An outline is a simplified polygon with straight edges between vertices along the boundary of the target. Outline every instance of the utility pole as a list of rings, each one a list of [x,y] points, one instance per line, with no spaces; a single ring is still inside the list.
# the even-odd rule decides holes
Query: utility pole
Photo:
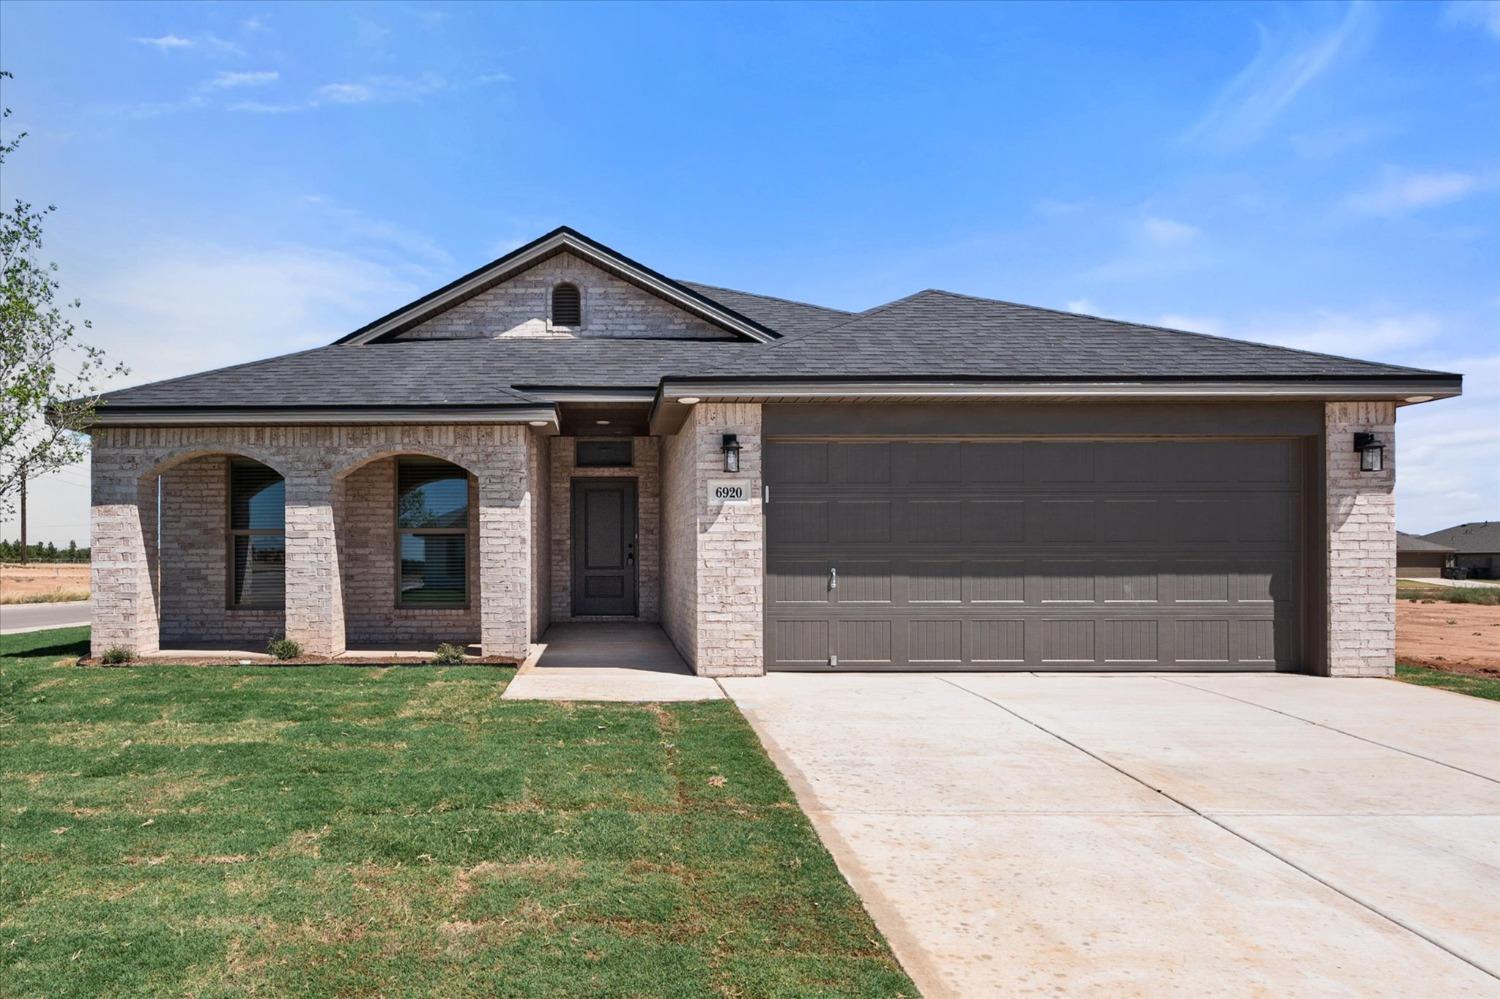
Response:
[[[22,461],[19,471],[20,496],[19,503],[20,525],[20,548],[19,559],[22,564],[29,563],[27,541],[27,465]]]

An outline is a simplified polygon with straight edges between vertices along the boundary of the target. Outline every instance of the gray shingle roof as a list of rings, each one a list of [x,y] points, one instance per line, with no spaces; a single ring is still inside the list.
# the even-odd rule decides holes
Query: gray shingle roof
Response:
[[[1462,554],[1477,553],[1487,554],[1500,552],[1500,521],[1467,523],[1424,535],[1425,539],[1448,547]]]
[[[806,370],[831,375],[920,375],[1007,379],[1341,377],[1406,376],[1432,374],[1414,369],[1063,312],[930,289],[852,317],[845,322],[801,337],[768,345],[758,353],[767,372]]]
[[[630,387],[654,390],[663,378],[954,378],[1008,380],[1194,379],[1456,377],[1444,374],[1086,316],[930,290],[857,314],[704,285],[689,287],[770,328],[792,334],[771,343],[611,339],[461,339],[338,344],[108,393],[104,401],[115,407],[520,405],[533,401],[526,387]]]
[[[1455,550],[1445,545],[1430,541],[1423,537],[1398,531],[1396,548],[1398,552],[1451,552]]]
[[[678,280],[679,283],[750,318],[786,336],[793,336],[822,329],[850,318],[855,313],[769,296],[761,295],[694,282]]]

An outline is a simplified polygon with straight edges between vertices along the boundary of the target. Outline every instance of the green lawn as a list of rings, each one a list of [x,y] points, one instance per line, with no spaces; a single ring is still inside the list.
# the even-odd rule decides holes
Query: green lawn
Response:
[[[1410,683],[1440,688],[1487,699],[1500,700],[1500,679],[1454,673],[1418,666],[1397,663],[1397,678]]]
[[[87,628],[0,638],[0,995],[114,995],[875,996],[917,995],[741,717],[728,701],[670,705],[566,705],[498,700],[512,670],[489,667],[77,667],[68,664],[86,649]]]

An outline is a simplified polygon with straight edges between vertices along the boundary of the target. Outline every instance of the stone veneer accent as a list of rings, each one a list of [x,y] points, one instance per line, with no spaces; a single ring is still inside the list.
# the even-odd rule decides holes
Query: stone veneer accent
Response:
[[[573,479],[624,477],[637,479],[638,559],[638,618],[651,623],[660,620],[661,557],[660,527],[661,517],[659,439],[650,437],[632,438],[632,467],[578,469],[575,462],[577,437],[556,437],[551,440],[550,513],[551,531],[550,552],[551,620],[572,621],[572,523],[571,500]]]
[[[187,461],[211,455],[244,455],[274,468],[286,478],[286,634],[314,655],[337,655],[345,649],[344,571],[355,568],[341,556],[336,522],[349,476],[368,462],[401,454],[421,454],[450,461],[468,469],[476,478],[480,640],[486,655],[522,660],[539,623],[533,596],[534,491],[540,477],[527,472],[539,463],[540,438],[521,426],[390,425],[291,427],[102,427],[95,430],[92,450],[93,650],[97,654],[117,644],[142,655],[159,650],[158,586],[172,593],[178,569],[169,561],[155,565],[156,478]]]
[[[680,652],[698,674],[714,676],[755,675],[763,674],[763,523],[761,497],[761,408],[760,404],[699,403],[677,434],[662,440],[662,484],[663,625]],[[749,486],[752,500],[742,503],[711,503],[706,492],[710,479],[739,478]],[[724,473],[721,438],[723,433],[737,433],[742,447],[739,475]]]
[[[282,609],[231,608],[228,566],[228,495],[229,459],[219,455],[191,459],[162,473],[160,503],[161,512],[160,537],[162,563],[172,569],[159,583],[161,614],[160,636],[163,642],[199,646],[206,640],[238,642],[242,648],[260,650],[269,640],[285,633],[285,615]]]
[[[527,468],[528,490],[533,499],[533,516],[531,522],[531,602],[532,606],[531,641],[538,642],[551,622],[551,598],[552,576],[551,531],[552,515],[549,463],[553,440],[541,431],[533,429],[530,433]]]
[[[1325,440],[1327,555],[1327,673],[1333,676],[1390,676],[1394,674],[1395,630],[1395,447],[1395,403],[1386,402],[1330,402],[1325,404]],[[1352,450],[1354,432],[1372,432],[1385,447],[1383,472],[1360,473],[1359,455]]]
[[[398,335],[396,339],[513,337],[544,338],[648,338],[734,339],[734,335],[624,281],[570,253],[559,253]],[[583,325],[576,328],[553,326],[550,317],[552,287],[563,281],[574,283],[581,292]]]

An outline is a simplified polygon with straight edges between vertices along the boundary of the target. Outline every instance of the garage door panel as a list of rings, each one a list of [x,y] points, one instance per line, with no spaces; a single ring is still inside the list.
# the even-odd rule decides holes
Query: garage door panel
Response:
[[[820,442],[783,443],[767,449],[764,457],[766,480],[785,486],[803,484],[819,484],[828,482],[828,445]]]
[[[1096,501],[1092,499],[1044,499],[1039,502],[1040,541],[1051,543],[1091,544],[1096,540],[1097,522],[1095,511]]]
[[[1300,640],[1301,445],[1291,441],[1220,442],[1208,442],[917,442],[880,442],[880,449],[832,443],[781,456],[782,441],[768,443],[767,662],[778,668],[829,668],[818,649],[848,669],[1271,669],[1297,666]],[[832,569],[838,570],[837,589],[827,587]],[[826,481],[814,481],[826,465]]]
[[[964,598],[967,602],[977,604],[1024,602],[1026,574],[1024,559],[995,559],[989,560],[971,559],[964,562]]]

